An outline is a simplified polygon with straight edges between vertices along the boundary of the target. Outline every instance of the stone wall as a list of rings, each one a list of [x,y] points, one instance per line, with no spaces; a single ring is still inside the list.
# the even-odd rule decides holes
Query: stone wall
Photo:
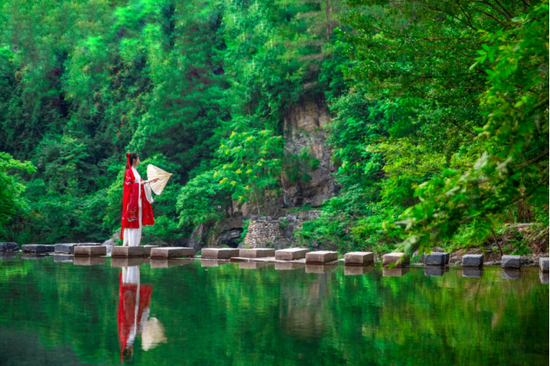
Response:
[[[249,220],[248,229],[244,242],[239,246],[245,248],[256,248],[269,247],[277,249],[286,248],[295,244],[294,231],[300,229],[304,220],[294,215],[286,215],[288,216],[278,218],[264,217],[260,217]]]

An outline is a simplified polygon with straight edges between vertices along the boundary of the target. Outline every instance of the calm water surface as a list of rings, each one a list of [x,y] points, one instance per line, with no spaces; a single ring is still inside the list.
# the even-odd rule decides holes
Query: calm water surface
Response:
[[[486,268],[479,277],[463,277],[462,270],[452,268],[441,276],[426,276],[424,268],[414,268],[400,276],[384,277],[382,269],[376,266],[368,273],[350,276],[342,265],[328,268],[318,267],[277,270],[273,264],[258,268],[243,268],[251,265],[227,264],[216,267],[206,267],[199,261],[180,261],[180,266],[161,268],[148,264],[122,268],[127,262],[108,259],[103,263],[90,266],[88,261],[56,263],[52,257],[35,260],[18,257],[0,260],[0,365],[72,365],[83,364],[188,365],[497,365],[549,365],[549,286],[542,284],[537,268],[523,268],[519,279],[505,279],[516,274],[502,274],[500,268]]]

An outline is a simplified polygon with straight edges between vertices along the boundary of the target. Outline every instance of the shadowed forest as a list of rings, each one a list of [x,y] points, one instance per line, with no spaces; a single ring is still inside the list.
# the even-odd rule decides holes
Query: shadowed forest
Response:
[[[427,250],[434,245],[454,248],[480,245],[505,237],[517,254],[548,251],[548,1],[473,1],[427,0],[408,2],[373,0],[204,1],[146,0],[113,1],[99,0],[0,1],[0,240],[22,243],[105,241],[120,227],[125,151],[139,152],[141,159],[140,171],[143,177],[148,163],[175,174],[161,196],[154,198],[155,225],[144,230],[145,241],[172,243],[189,237],[196,225],[224,221],[249,206],[255,214],[280,203],[290,185],[308,184],[320,163],[306,147],[294,153],[285,148],[290,133],[284,125],[294,107],[308,105],[327,110],[331,120],[316,129],[325,135],[337,191],[319,207],[319,218],[306,222],[296,234],[297,242],[329,244],[341,249],[402,250]],[[517,231],[522,224],[529,224],[529,230]],[[309,209],[306,204],[286,208]]]

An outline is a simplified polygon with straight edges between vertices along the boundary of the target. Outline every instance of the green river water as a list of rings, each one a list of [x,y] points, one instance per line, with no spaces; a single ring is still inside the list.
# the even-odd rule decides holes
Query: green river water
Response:
[[[181,365],[513,365],[549,365],[549,286],[541,283],[538,268],[522,268],[519,279],[507,279],[499,267],[486,267],[479,277],[464,277],[461,269],[451,268],[441,276],[427,276],[424,268],[412,268],[401,276],[384,276],[380,265],[365,274],[349,275],[342,264],[332,267],[301,267],[291,270],[277,270],[273,264],[255,269],[233,263],[205,268],[200,261],[179,261],[183,265],[165,268],[154,268],[148,263],[132,269],[139,277],[140,301],[135,308],[136,287],[121,285],[122,262],[112,263],[110,257],[96,265],[78,265],[72,262],[56,263],[53,257],[31,260],[18,257],[0,260],[0,365],[69,365],[88,364]]]

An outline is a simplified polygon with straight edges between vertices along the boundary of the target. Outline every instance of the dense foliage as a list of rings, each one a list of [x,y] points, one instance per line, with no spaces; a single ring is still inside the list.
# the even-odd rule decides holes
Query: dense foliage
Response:
[[[342,188],[338,196],[324,202],[320,219],[305,224],[296,237],[303,243],[333,244],[344,250],[359,248],[390,250],[396,245],[407,250],[442,245],[478,245],[503,233],[506,224],[531,223],[545,231],[548,227],[548,2],[427,0],[397,3],[382,0],[252,1],[221,0],[207,3],[195,1],[108,0],[23,2],[0,0],[0,94],[0,149],[3,161],[0,174],[14,183],[0,192],[0,240],[27,242],[104,240],[119,228],[124,151],[140,152],[142,177],[149,162],[175,174],[167,188],[155,203],[156,225],[145,228],[146,241],[172,242],[189,235],[196,224],[218,221],[237,213],[245,202],[253,213],[263,213],[262,206],[276,202],[287,181],[307,181],[318,164],[305,150],[295,155],[285,151],[284,117],[291,107],[314,100],[327,103],[333,118],[326,131],[337,171],[335,178]]]

